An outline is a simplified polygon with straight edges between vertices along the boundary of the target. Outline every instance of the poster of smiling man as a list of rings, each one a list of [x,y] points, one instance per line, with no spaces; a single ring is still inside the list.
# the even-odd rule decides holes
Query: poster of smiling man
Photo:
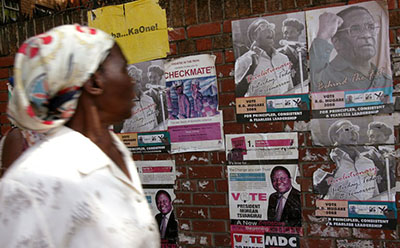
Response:
[[[387,113],[392,111],[392,94],[393,90],[392,73],[390,63],[389,36],[388,32],[389,22],[386,1],[371,1],[368,2],[326,9],[319,9],[306,12],[310,65],[313,118],[331,118],[369,115],[383,112]]]
[[[278,112],[285,112],[285,117],[293,120],[308,119],[307,111],[309,107],[309,101],[307,95],[309,87],[309,82],[307,68],[307,52],[304,11],[287,14],[254,18],[235,21],[232,22],[232,34],[235,57],[235,73],[237,118],[239,122],[252,122],[279,121],[283,119],[271,118],[280,116]],[[281,104],[286,102],[294,104]]]

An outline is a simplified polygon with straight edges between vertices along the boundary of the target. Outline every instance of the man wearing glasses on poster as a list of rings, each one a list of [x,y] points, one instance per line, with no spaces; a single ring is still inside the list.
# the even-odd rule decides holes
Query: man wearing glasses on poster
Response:
[[[391,85],[391,77],[382,68],[378,68],[371,60],[378,54],[381,44],[377,40],[380,27],[371,14],[366,8],[358,6],[351,6],[335,14],[326,12],[319,16],[319,29],[316,37],[313,41],[310,50],[310,68],[314,92],[344,90],[350,90],[376,88],[387,87]],[[334,47],[338,55],[332,61],[328,61]]]

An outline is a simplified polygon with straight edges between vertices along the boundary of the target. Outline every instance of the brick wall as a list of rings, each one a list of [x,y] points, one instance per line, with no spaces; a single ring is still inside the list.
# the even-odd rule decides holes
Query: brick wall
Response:
[[[219,99],[220,107],[224,112],[224,134],[267,132],[282,132],[296,125],[292,122],[283,122],[248,124],[238,124],[235,120],[234,101],[234,83],[232,75],[234,67],[234,59],[231,32],[231,20],[305,10],[312,8],[342,5],[348,1],[340,0],[178,0],[160,0],[160,5],[167,10],[168,26],[175,29],[169,33],[171,52],[170,58],[203,53],[211,53],[217,56],[216,63],[219,88]],[[199,152],[173,155],[165,154],[134,155],[135,160],[153,160],[176,159],[178,177],[175,188],[177,200],[174,206],[179,223],[180,243],[181,247],[230,247],[227,175],[224,152]],[[364,247],[368,244],[378,247],[400,247],[399,231],[327,227],[313,215],[316,196],[312,192],[312,172],[321,167],[334,169],[334,164],[328,158],[329,149],[313,147],[310,133],[299,131],[300,158],[299,167],[301,174],[297,181],[301,184],[304,237],[300,239],[302,247]],[[86,12],[81,10],[76,12],[65,12],[61,15],[38,19],[25,23],[13,24],[0,28],[1,37],[0,58],[0,121],[2,134],[9,126],[4,112],[6,105],[6,92],[5,81],[12,73],[12,59],[17,47],[26,37],[40,33],[56,25],[71,23],[86,23]],[[388,0],[390,19],[390,41],[392,46],[400,45],[396,38],[400,33],[400,3],[396,0]],[[396,126],[395,138],[399,141],[399,126]],[[398,194],[397,201],[398,207],[400,203]],[[400,82],[397,78],[395,85]]]

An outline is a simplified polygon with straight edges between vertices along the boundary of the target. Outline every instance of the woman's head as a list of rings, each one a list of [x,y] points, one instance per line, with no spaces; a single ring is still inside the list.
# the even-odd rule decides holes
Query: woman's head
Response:
[[[389,126],[384,123],[380,122],[370,122],[368,126],[367,134],[369,139],[369,142],[373,144],[381,144],[386,143],[392,134],[393,132],[391,128],[389,128]]]
[[[14,74],[14,85],[13,96],[8,105],[8,113],[12,122],[23,128],[38,131],[46,131],[52,128],[62,125],[72,117],[75,111],[79,97],[82,91],[82,87],[98,69],[108,56],[115,41],[107,34],[99,30],[74,24],[56,27],[42,34],[30,38],[22,44],[15,57]]]
[[[331,125],[328,131],[328,135],[330,140],[333,145],[344,145],[357,144],[359,136],[359,126],[355,125],[353,125],[350,121],[346,120],[338,120]]]

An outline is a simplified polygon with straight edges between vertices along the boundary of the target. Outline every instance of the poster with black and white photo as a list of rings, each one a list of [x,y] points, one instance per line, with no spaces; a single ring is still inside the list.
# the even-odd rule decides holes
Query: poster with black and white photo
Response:
[[[350,145],[371,145],[394,144],[395,140],[394,132],[395,118],[391,115],[379,115],[375,116],[356,117],[337,119],[314,119],[310,121],[310,126],[312,141],[315,146],[339,146],[343,144]]]
[[[235,58],[235,67],[236,103],[237,121],[242,122],[263,122],[289,120],[305,120],[309,118],[308,112],[310,105],[307,93],[309,92],[309,84],[305,22],[304,11],[279,15],[238,20],[232,22],[232,35]]]
[[[134,89],[136,97],[134,100],[135,104],[131,111],[132,113],[131,117],[118,125],[114,125],[114,130],[132,153],[141,153],[166,152],[170,150],[170,137],[167,128],[168,118],[166,92],[166,86],[164,72],[164,64],[163,60],[154,60],[128,65],[127,70],[129,75],[135,82],[135,87]]]
[[[287,164],[285,165],[270,165],[228,166],[229,202],[229,207],[231,223],[232,247],[239,247],[246,244],[250,247],[272,247],[276,240],[281,235],[289,239],[279,238],[283,241],[291,241],[292,244],[297,244],[296,239],[302,234],[301,223],[301,210],[300,187],[296,182],[297,172],[297,164]],[[268,236],[264,241],[264,235]],[[287,246],[290,247],[300,247],[298,246]]]
[[[173,188],[159,188],[155,189],[145,188],[144,191],[147,200],[149,204],[151,210],[157,222],[158,227],[160,232],[161,242],[161,248],[176,248],[178,240],[178,223],[176,219],[173,207],[173,202],[176,198]]]
[[[229,165],[238,165],[242,164],[244,165],[257,164],[273,164],[285,162],[286,163],[297,163],[299,154],[298,149],[298,137],[296,132],[287,132],[283,133],[265,133],[243,134],[234,134],[226,135],[226,158]]]
[[[309,48],[312,107],[312,118],[335,118],[367,115],[393,112],[393,101],[392,97],[393,87],[388,34],[389,21],[386,1],[372,1],[350,5],[306,11],[307,29],[307,35]]]
[[[222,112],[218,110],[218,91],[215,64],[215,55],[203,54],[199,55],[183,57],[171,60],[165,63],[166,74],[167,98],[167,108],[169,117],[168,128],[171,139],[171,153],[175,153],[195,151],[203,151],[224,150],[224,145]]]

